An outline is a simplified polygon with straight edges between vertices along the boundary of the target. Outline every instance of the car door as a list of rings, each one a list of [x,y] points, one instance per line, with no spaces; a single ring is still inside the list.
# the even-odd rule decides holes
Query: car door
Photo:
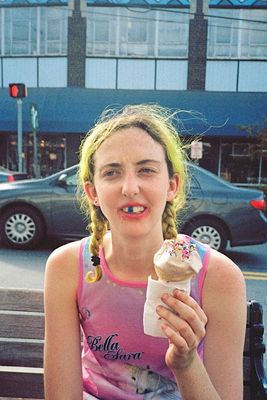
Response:
[[[76,193],[77,191],[77,170],[73,169],[67,173],[61,175],[55,183],[51,200],[51,217],[53,230],[52,234],[67,238],[72,238],[84,236],[86,235],[86,220],[83,214],[81,213]]]

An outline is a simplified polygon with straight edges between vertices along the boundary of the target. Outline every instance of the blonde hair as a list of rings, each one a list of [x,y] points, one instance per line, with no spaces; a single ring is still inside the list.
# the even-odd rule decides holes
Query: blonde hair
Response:
[[[109,109],[103,112],[98,122],[87,134],[80,146],[80,163],[78,175],[79,188],[82,189],[83,184],[88,181],[93,183],[94,179],[94,155],[103,142],[114,133],[123,128],[136,127],[140,128],[147,132],[151,137],[163,147],[165,155],[169,176],[170,178],[175,174],[179,174],[179,190],[176,196],[171,202],[167,202],[165,208],[162,218],[162,227],[164,239],[169,239],[177,237],[176,216],[184,208],[186,197],[186,187],[187,177],[186,158],[185,151],[175,125],[177,113],[157,105],[143,104],[126,106],[118,111]],[[90,227],[92,234],[90,242],[90,251],[96,261],[99,254],[99,249],[108,226],[108,222],[100,208],[89,202],[84,191],[81,191],[81,208],[91,222]],[[99,265],[96,265],[96,272],[95,276],[90,275],[86,278],[90,282],[95,281],[101,278],[101,270]]]

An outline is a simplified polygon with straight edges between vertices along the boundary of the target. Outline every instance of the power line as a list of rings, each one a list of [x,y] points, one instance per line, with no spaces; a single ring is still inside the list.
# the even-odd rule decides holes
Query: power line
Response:
[[[267,21],[259,20],[246,19],[242,18],[230,17],[226,17],[214,15],[209,15],[208,18],[224,19],[231,21],[242,22],[242,26],[231,26],[231,29],[243,30],[252,31],[267,32],[267,30],[248,26],[244,26],[244,23],[251,23],[262,24],[267,25]],[[149,18],[130,15],[125,15],[119,14],[120,19],[129,19],[133,20],[150,22],[154,19]],[[157,22],[174,23],[184,24],[188,25],[190,21],[178,21],[173,19],[169,19],[157,18]],[[119,16],[116,14],[103,12],[99,12],[94,10],[93,14],[97,16],[104,16],[117,18]],[[208,27],[218,27],[230,29],[230,25],[220,25],[211,23]],[[189,12],[183,12],[177,11],[176,14],[195,15]],[[161,9],[154,9],[153,7],[153,11],[164,11]],[[164,10],[165,13],[170,11]],[[88,9],[87,13],[89,14],[90,12]],[[145,11],[149,13],[149,10]],[[174,12],[171,9],[170,12]]]
[[[145,14],[157,11],[177,15],[177,14],[191,16],[197,15],[189,11],[182,11],[179,9],[172,9],[152,7],[137,8],[129,7],[93,7],[86,10],[87,15],[90,19],[90,14],[92,10],[95,16],[104,16],[117,18],[119,16],[115,13],[102,11],[104,9],[114,10],[115,8],[120,9],[126,9],[132,13],[136,13]],[[257,28],[249,26],[244,26],[245,23],[249,23],[267,25],[267,14],[266,17],[266,21],[260,20],[251,19],[235,17],[218,15],[210,14],[203,14],[204,17],[210,19],[216,19],[228,21],[233,21],[237,22],[242,23],[242,25],[236,26],[222,25],[210,23],[208,27],[214,27],[238,30],[258,32],[267,32],[266,29]],[[119,17],[121,19],[129,19],[134,20],[151,22],[154,18],[147,18],[143,16],[142,17],[131,15],[126,15],[120,14]],[[177,23],[185,25],[189,25],[189,21],[178,21],[173,19],[169,19],[157,17],[157,22],[172,23]],[[54,9],[63,9],[67,10],[67,7],[63,6],[55,6]],[[0,13],[2,9],[7,8],[7,7],[0,7]],[[40,8],[45,8],[46,6],[41,5]],[[8,9],[12,9],[12,7],[8,7]],[[14,9],[18,9],[18,7],[14,7]],[[231,9],[232,11],[236,9]],[[250,11],[254,11],[254,9]]]
[[[85,12],[89,13],[93,8],[96,15],[95,10],[104,9],[126,9],[132,12],[139,13],[143,13],[143,14],[155,11],[161,11],[159,12],[178,14],[184,14],[194,16],[198,14],[191,12],[189,8],[187,10],[189,11],[183,11],[179,8],[167,8],[161,7],[141,6],[137,7],[114,5],[110,6],[93,6],[87,7],[87,10],[82,10],[83,14]],[[4,6],[0,4],[0,10],[2,9],[33,8],[40,7],[42,8],[47,7],[57,9],[69,9],[64,4],[55,6],[54,7],[52,3],[36,5],[38,4],[30,4],[30,0],[25,0],[28,5],[21,5],[21,6],[17,4],[13,5]],[[254,23],[261,24],[267,24],[267,14],[266,17],[266,21],[235,17],[218,15],[208,14],[202,13],[204,18],[214,18],[228,20],[241,21]],[[261,12],[265,10],[267,11],[267,8],[260,9],[252,8],[237,9],[233,7],[234,8],[221,8],[220,11],[250,11],[261,10]],[[105,15],[114,16],[117,14],[107,13],[98,13]],[[169,22],[176,22],[174,21],[169,21],[163,20]],[[215,10],[214,8],[210,8],[211,10]]]

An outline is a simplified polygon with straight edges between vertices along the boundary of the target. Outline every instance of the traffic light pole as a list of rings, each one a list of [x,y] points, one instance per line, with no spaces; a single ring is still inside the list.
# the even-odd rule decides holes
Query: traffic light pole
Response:
[[[18,170],[19,172],[23,172],[22,163],[23,143],[22,128],[22,99],[18,98],[20,99],[17,99],[17,134],[18,136],[17,141],[18,161]]]

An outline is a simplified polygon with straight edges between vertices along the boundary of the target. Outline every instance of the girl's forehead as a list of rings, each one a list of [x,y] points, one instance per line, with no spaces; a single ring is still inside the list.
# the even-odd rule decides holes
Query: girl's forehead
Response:
[[[129,128],[124,128],[117,131],[111,134],[100,146],[96,152],[94,156],[95,160],[101,158],[110,158],[115,156],[113,155],[118,155],[123,156],[124,154],[128,156],[133,155],[140,155],[141,159],[145,155],[149,155],[160,156],[164,155],[164,151],[162,146],[150,136],[147,132],[140,128],[134,127]]]

